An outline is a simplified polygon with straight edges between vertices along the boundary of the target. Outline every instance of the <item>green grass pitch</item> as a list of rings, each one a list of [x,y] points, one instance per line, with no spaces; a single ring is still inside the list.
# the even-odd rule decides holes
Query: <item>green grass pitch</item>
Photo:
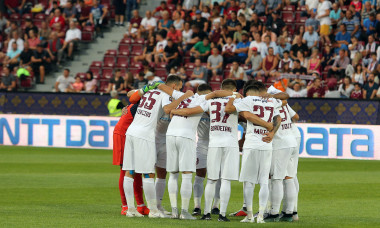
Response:
[[[119,167],[111,165],[112,157],[112,151],[102,150],[68,149],[0,146],[0,227],[199,227],[203,226],[212,227],[247,227],[251,226],[274,227],[380,227],[380,161],[360,161],[317,159],[300,159],[298,178],[300,182],[299,209],[300,222],[291,223],[247,224],[238,223],[242,218],[231,218],[231,223],[219,223],[215,215],[212,221],[187,221],[164,219],[130,218],[120,215],[120,202],[118,188]],[[232,185],[232,192],[228,209],[228,213],[235,211],[242,206],[242,184],[235,181]],[[169,198],[166,191],[163,206],[170,210]],[[258,207],[257,191],[259,187],[256,185],[254,200],[255,211]],[[193,206],[191,201],[190,210]]]

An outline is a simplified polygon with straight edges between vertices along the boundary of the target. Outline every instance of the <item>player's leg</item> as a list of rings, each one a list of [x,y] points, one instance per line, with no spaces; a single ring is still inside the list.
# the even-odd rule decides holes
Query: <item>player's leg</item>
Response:
[[[296,199],[294,205],[293,215],[293,219],[294,221],[298,221],[299,220],[298,213],[298,200],[299,188],[299,184],[297,176],[294,179],[293,177],[294,181],[294,182],[296,190]]]
[[[169,172],[168,189],[169,197],[171,205],[172,210],[171,214],[172,214],[171,218],[179,218],[178,210],[177,208],[178,186],[178,178],[179,174],[178,161],[178,151],[176,145],[176,137],[172,136],[166,136],[166,140],[167,162],[167,172]]]
[[[255,183],[257,182],[258,168],[259,167],[258,163],[255,158],[256,153],[251,149],[244,149],[243,155],[242,158],[240,174],[239,181],[244,183],[243,194],[244,192],[245,209],[246,217],[240,222],[254,222],[254,216],[253,218],[252,208]],[[237,216],[239,215],[234,215]]]
[[[122,166],[119,168],[122,168],[123,157],[124,153],[125,139],[125,134],[123,135],[118,134],[114,132],[113,135],[113,165],[118,165]],[[126,200],[125,195],[123,184],[124,180],[125,172],[124,170],[120,169],[119,182],[119,190],[121,198],[122,206],[121,215],[126,215],[128,208]]]
[[[188,212],[189,204],[191,198],[192,190],[192,173],[196,171],[196,144],[193,140],[186,138],[181,137],[177,137],[177,144],[179,159],[179,171],[182,172],[182,180],[180,192],[181,196],[181,212],[180,219],[187,219],[194,220],[195,218]]]
[[[269,194],[270,194],[268,185],[270,170],[271,169],[272,151],[270,150],[258,150],[256,154],[258,155],[257,160],[259,165],[258,182],[260,184],[259,199],[259,212],[257,216],[257,223],[264,223],[264,214],[266,207],[268,203]]]
[[[149,214],[149,210],[145,205],[143,197],[143,188],[142,175],[139,173],[135,173],[134,177],[134,181],[133,185],[134,189],[134,194],[137,206],[137,211],[142,214],[144,215],[148,215]]]
[[[211,218],[211,212],[212,202],[214,198],[216,190],[216,184],[220,177],[220,171],[221,157],[220,148],[218,148],[210,147],[208,151],[207,165],[208,169],[208,178],[205,190],[205,204],[203,216],[201,219],[204,220],[210,220]]]
[[[165,213],[166,214],[171,214],[165,210],[162,206],[162,200],[165,192],[166,184],[166,177],[167,173],[166,168],[166,143],[159,143],[156,141],[157,158],[156,167],[156,173],[157,175],[155,184],[156,186],[156,191],[157,205],[158,209]]]
[[[221,183],[221,179],[218,179],[216,183],[215,189],[215,193],[212,207],[211,214],[219,215],[220,211],[219,209],[220,203],[220,193]]]
[[[193,187],[194,203],[194,210],[192,215],[201,215],[201,201],[204,191],[204,181],[207,171],[206,166],[207,168],[207,149],[197,146],[197,154],[196,171],[196,175],[194,181]]]
[[[128,208],[126,199],[124,189],[124,185],[123,187],[124,181],[125,171],[121,169],[120,171],[119,182],[119,190],[121,198],[122,206],[121,214],[124,215],[126,215]]]

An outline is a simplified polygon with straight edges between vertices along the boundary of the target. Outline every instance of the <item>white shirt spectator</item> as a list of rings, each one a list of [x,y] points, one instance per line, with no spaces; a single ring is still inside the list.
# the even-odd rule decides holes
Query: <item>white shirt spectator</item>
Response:
[[[11,51],[12,49],[12,43],[16,41],[17,45],[17,49],[23,51],[24,47],[24,41],[20,38],[19,38],[16,40],[12,38],[9,42],[8,45],[7,53]]]
[[[290,88],[287,88],[286,91],[289,95],[289,96],[294,98],[303,97],[307,97],[307,89],[302,89],[298,91],[296,91]]]
[[[223,45],[222,51],[224,52],[228,50],[234,53],[236,49],[236,45],[233,43],[232,42],[229,46],[227,43]]]
[[[66,77],[63,75],[62,75],[57,78],[56,82],[59,82],[58,88],[60,92],[65,92],[67,88],[70,88],[68,87],[72,85],[71,84],[75,82],[75,79],[74,78],[70,76]]]
[[[244,70],[243,68],[239,66],[237,71],[234,71],[234,70],[232,67],[230,71],[231,72],[233,73],[233,77],[236,78],[240,78],[241,73],[243,73],[243,81],[248,81],[247,75],[246,75]]]
[[[71,41],[75,39],[77,39],[81,40],[81,31],[77,28],[73,28],[75,29],[71,29],[67,30],[65,38],[65,42],[67,42]]]
[[[165,48],[167,45],[167,40],[163,40],[158,42],[157,41],[156,47],[156,51],[159,53],[163,53]]]
[[[141,24],[145,29],[148,29],[148,26],[151,26],[156,27],[157,23],[156,19],[153,17],[152,17],[149,19],[145,17],[145,18],[142,19]]]
[[[267,54],[267,48],[265,43],[263,42],[257,43],[259,42],[254,41],[250,43],[249,49],[253,49],[251,48],[256,47],[258,52],[262,57],[262,59],[263,57],[264,59]]]
[[[188,42],[192,39],[192,35],[193,33],[192,29],[191,29],[187,31],[183,30],[182,33],[183,41],[184,43]]]
[[[326,14],[326,11],[331,9],[332,7],[331,2],[326,0],[324,0],[318,7],[317,16],[320,16]],[[321,25],[331,25],[331,19],[329,15],[323,17],[318,19],[319,20]]]
[[[319,0],[306,0],[305,5],[307,5],[310,11],[312,9],[317,9],[319,2]]]

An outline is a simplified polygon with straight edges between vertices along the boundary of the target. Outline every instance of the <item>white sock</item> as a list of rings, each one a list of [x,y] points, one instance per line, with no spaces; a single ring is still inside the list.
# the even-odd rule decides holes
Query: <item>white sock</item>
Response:
[[[281,203],[283,196],[283,180],[281,180],[275,179],[277,180],[272,180],[272,185],[271,200],[272,200],[271,204],[272,204],[271,214],[276,215],[274,214],[279,214],[279,211]]]
[[[270,179],[268,179],[268,187],[269,195],[267,205],[265,211],[265,213],[270,213],[272,205],[271,203],[271,199],[272,185],[272,180]]]
[[[127,200],[128,208],[135,208],[134,197],[134,190],[133,185],[134,179],[129,177],[124,176],[124,180],[123,185],[124,190],[126,199]]]
[[[205,203],[204,212],[205,216],[206,214],[211,212],[212,202],[214,198],[215,192],[215,188],[217,181],[215,180],[208,180],[206,185],[205,192]]]
[[[220,197],[221,195],[220,202],[220,213],[222,216],[226,216],[226,214],[227,208],[231,193],[231,182],[232,181],[223,179],[221,182]]]
[[[168,183],[168,189],[169,197],[172,209],[173,208],[177,208],[177,204],[178,186],[178,179],[179,173],[170,173]]]
[[[299,184],[297,176],[294,178],[293,178],[296,190],[296,197],[294,205],[294,210],[292,211],[297,212],[298,202],[299,186]]]
[[[268,184],[260,184],[259,199],[259,213],[260,215],[264,215],[264,213],[268,200],[269,195],[269,191]]]
[[[190,199],[191,199],[192,191],[192,173],[188,174],[182,174],[182,179],[181,190],[181,202],[182,204],[181,209],[187,211],[188,211]]]
[[[220,198],[221,181],[221,179],[218,179],[216,182],[214,197],[214,202],[212,207],[215,208],[219,208]]]
[[[151,210],[157,210],[156,189],[155,191],[155,189],[154,178],[144,178],[143,181],[143,188],[148,207]]]
[[[162,201],[166,186],[166,179],[164,179],[156,178],[155,185],[156,189],[156,193],[157,205],[159,207],[161,207],[162,203]]]
[[[247,206],[245,196],[245,186],[246,182],[243,182],[243,209],[245,207],[246,209]]]
[[[249,182],[244,182],[243,186],[244,194],[244,200],[245,202],[243,206],[244,207],[248,208],[247,209],[248,218],[252,218],[253,214],[252,211],[253,197],[254,193],[254,189],[255,185],[253,183]]]
[[[287,201],[285,191],[285,178],[283,181],[283,187],[284,185],[283,191],[284,193],[282,201],[282,212],[285,212],[286,210],[287,205]]]
[[[194,185],[193,184],[194,198],[194,208],[201,208],[201,201],[204,190],[204,186],[203,182],[205,178],[197,176],[195,176]]]
[[[284,182],[284,186],[286,198],[286,208],[284,208],[287,215],[288,214],[293,214],[295,200],[296,198],[296,190],[295,186],[294,181],[293,179],[286,179]]]

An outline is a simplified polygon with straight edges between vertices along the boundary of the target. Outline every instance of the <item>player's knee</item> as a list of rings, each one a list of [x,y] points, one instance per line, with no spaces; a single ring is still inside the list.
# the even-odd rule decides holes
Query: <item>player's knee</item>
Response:
[[[285,179],[293,179],[293,177],[287,176],[286,175]]]
[[[134,170],[128,170],[130,171],[126,171],[125,174],[126,177],[130,177],[133,178],[135,174]]]
[[[155,174],[153,173],[146,173],[148,174],[143,174],[144,178],[154,178],[155,176]]]

